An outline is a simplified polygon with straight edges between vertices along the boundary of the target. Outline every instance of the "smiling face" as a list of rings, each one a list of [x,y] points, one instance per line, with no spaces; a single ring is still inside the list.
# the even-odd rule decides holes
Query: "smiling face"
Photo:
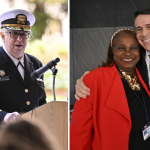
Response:
[[[121,33],[117,36],[118,37],[114,39],[113,49],[114,55],[114,61],[117,66],[121,69],[125,71],[127,74],[131,76],[134,70],[134,69],[140,58],[139,48],[139,44],[137,40],[133,34],[134,33]]]
[[[139,42],[145,50],[146,50],[150,52],[150,15],[148,14],[144,15],[138,15],[135,20],[134,24],[136,33],[136,36]]]
[[[14,57],[19,60],[23,55],[28,41],[28,39],[22,39],[20,35],[19,35],[17,39],[12,38],[10,37],[10,33],[8,33],[10,31],[7,31],[7,33],[6,32],[3,36],[2,34],[2,39],[5,47],[9,54],[13,56]]]

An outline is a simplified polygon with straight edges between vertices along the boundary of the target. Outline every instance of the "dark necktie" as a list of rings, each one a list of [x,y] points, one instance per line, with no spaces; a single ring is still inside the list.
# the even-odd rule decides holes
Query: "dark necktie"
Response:
[[[17,69],[20,64],[24,70],[24,67],[20,61],[19,61],[17,65]]]
[[[24,69],[25,69],[21,62],[19,61],[17,65],[18,70],[23,79],[24,79]]]

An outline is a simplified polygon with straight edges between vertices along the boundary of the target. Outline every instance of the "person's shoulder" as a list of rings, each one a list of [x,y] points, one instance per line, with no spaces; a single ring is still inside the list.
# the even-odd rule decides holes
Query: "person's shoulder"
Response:
[[[104,67],[97,68],[91,71],[89,75],[94,76],[98,75],[98,77],[101,73],[103,75],[109,74],[110,75],[115,73],[113,72],[117,70],[116,69],[115,65],[112,66]]]
[[[0,50],[4,49],[2,48],[4,47],[0,46]]]
[[[40,62],[40,60],[38,60],[35,56],[25,53],[26,56],[31,60],[35,60]]]
[[[84,76],[84,81],[89,80],[91,80],[93,82],[97,82],[99,80],[111,80],[116,76],[117,70],[115,65],[112,66],[104,67],[97,68],[91,71],[90,72],[90,73]]]
[[[25,56],[28,61],[35,62],[41,64],[41,61],[34,56],[29,54],[25,53]]]
[[[4,51],[3,47],[1,45],[0,47],[0,53],[3,53]]]
[[[97,68],[91,71],[90,72],[89,74],[85,75],[83,80],[84,80],[85,83],[89,83],[90,82],[94,85],[96,84],[97,86],[97,83],[101,83],[103,81],[113,81],[113,80],[118,72],[115,65],[112,66],[104,67]]]

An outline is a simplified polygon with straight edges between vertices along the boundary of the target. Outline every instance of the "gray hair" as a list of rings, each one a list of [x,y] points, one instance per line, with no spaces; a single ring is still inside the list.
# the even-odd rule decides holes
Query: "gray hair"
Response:
[[[7,28],[3,28],[1,29],[2,35],[5,35],[7,30],[5,29]]]

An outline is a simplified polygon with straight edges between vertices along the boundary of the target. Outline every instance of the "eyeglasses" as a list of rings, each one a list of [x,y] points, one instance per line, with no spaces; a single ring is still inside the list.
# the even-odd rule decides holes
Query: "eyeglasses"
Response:
[[[10,33],[10,37],[16,39],[17,39],[19,35],[20,35],[22,39],[28,39],[30,37],[30,33],[28,32],[4,32],[6,33]]]

